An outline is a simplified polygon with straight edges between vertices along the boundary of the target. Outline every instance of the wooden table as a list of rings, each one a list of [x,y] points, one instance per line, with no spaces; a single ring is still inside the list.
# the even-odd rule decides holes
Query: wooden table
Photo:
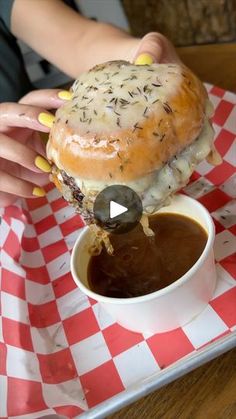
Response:
[[[236,419],[236,350],[234,349],[207,364],[200,367],[192,372],[162,388],[131,405],[110,416],[109,419],[212,419]]]
[[[203,81],[208,82],[234,92],[236,92],[236,43],[232,44],[215,44],[209,45],[177,48],[177,50],[183,62],[195,72]]]
[[[236,348],[205,365],[200,367],[194,371],[162,388],[133,404],[110,416],[109,419],[196,419],[236,419]],[[221,45],[213,45],[179,48],[178,51],[183,61],[199,75],[201,79],[229,90],[236,92],[236,44],[225,44]]]

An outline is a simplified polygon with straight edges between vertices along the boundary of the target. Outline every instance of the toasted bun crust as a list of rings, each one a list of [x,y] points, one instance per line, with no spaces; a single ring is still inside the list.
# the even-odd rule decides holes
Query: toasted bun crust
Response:
[[[121,61],[106,63],[95,67],[87,73],[82,75],[73,85],[73,99],[61,107],[56,114],[56,119],[51,131],[47,147],[48,158],[69,175],[80,179],[109,180],[114,183],[138,179],[159,168],[197,138],[200,133],[207,115],[207,94],[204,87],[197,77],[185,66],[170,64],[154,64],[150,66],[137,66]]]

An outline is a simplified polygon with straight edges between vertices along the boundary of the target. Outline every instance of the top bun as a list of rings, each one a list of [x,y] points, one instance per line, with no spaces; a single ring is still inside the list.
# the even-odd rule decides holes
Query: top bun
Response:
[[[113,183],[132,181],[142,177],[160,168],[174,156],[195,140],[199,135],[203,127],[205,119],[209,116],[207,108],[207,94],[203,85],[195,75],[186,67],[178,64],[156,64],[141,66],[137,66],[124,61],[115,61],[95,66],[88,72],[81,75],[75,82],[72,88],[73,98],[56,111],[56,119],[51,131],[47,149],[48,158],[53,161],[60,170],[64,170],[69,176],[89,180],[109,180]]]

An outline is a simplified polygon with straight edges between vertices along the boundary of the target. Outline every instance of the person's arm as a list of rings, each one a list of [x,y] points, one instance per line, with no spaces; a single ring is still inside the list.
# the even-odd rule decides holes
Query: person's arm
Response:
[[[66,73],[75,78],[83,71],[87,70],[94,65],[105,61],[117,59],[130,59],[131,55],[135,55],[135,52],[141,40],[132,37],[127,33],[109,24],[95,22],[84,17],[67,6],[60,0],[15,0],[13,6],[11,21],[11,28],[12,32],[15,36],[23,41],[42,56]]]

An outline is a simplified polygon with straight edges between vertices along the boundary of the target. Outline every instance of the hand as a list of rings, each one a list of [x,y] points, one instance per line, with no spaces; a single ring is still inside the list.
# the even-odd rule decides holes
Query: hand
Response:
[[[71,94],[66,91],[52,90],[41,90],[31,92],[21,99],[19,103],[0,103],[0,207],[11,205],[19,196],[32,198],[46,194],[42,186],[48,182],[48,175],[52,168],[46,159],[45,145],[39,132],[48,133],[55,117],[46,110],[51,109],[56,109],[63,104],[63,101],[70,99]]]
[[[130,60],[135,62],[135,64],[151,64],[152,62],[161,63],[175,63],[179,64],[181,61],[172,43],[163,35],[157,32],[152,32],[145,35],[139,42],[135,52]]]

